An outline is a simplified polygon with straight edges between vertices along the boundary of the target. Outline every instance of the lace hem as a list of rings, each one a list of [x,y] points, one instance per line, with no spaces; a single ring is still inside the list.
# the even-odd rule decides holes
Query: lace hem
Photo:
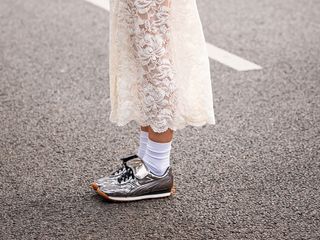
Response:
[[[183,129],[188,126],[200,127],[209,124],[213,125],[217,123],[216,122],[214,117],[209,117],[205,119],[198,119],[194,121],[188,121],[180,122],[180,124],[174,124],[170,125],[170,124],[164,129],[158,129],[157,126],[148,124],[140,121],[139,119],[135,118],[127,118],[126,121],[119,121],[112,118],[109,118],[110,122],[111,122],[117,126],[121,127],[133,122],[139,126],[146,127],[146,126],[150,126],[153,130],[155,132],[162,133],[169,129],[175,131]]]

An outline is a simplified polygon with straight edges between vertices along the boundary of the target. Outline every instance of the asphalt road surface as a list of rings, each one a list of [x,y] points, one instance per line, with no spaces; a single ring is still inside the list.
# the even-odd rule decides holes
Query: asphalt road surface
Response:
[[[189,127],[175,134],[171,158],[177,189],[177,194],[169,198],[125,203],[110,203],[103,200],[88,187],[92,180],[113,170],[119,163],[119,158],[135,150],[138,144],[138,127],[134,122],[124,127],[118,127],[108,121],[110,110],[108,76],[108,12],[87,2],[79,0],[0,0],[0,136],[0,239],[237,239],[320,239],[320,17],[320,2],[316,0],[197,0],[207,42],[215,45],[262,66],[262,70],[239,72],[211,59],[212,83],[217,124],[203,127]]]

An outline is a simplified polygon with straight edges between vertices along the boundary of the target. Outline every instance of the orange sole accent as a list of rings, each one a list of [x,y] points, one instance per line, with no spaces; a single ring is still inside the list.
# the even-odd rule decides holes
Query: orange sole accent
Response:
[[[95,191],[99,188],[97,183],[93,182],[93,184],[92,182],[90,186],[94,191],[95,189]]]
[[[174,183],[171,189],[171,194],[174,195],[176,194],[176,186]]]
[[[108,196],[108,195],[103,192],[99,189],[99,188],[95,191],[106,200],[108,201],[112,201]]]

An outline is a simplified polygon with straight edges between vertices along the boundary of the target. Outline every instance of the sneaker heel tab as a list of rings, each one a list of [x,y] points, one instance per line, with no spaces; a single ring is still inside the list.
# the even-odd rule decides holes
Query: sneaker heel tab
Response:
[[[143,162],[142,160],[141,160],[139,165],[138,166],[134,168],[135,177],[139,179],[142,179],[149,174],[149,172],[147,168]]]

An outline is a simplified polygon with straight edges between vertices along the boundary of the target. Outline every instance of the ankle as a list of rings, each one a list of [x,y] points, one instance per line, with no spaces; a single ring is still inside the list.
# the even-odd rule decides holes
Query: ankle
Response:
[[[144,162],[149,171],[156,175],[160,176],[164,174],[167,169],[170,165],[170,157],[171,145],[171,141],[166,143],[161,143],[155,142],[149,139],[147,144],[147,148],[144,156],[143,159]]]
[[[142,131],[141,129],[139,136],[139,146],[136,152],[137,152],[137,155],[141,158],[143,158],[145,154],[145,152],[147,148],[148,136],[148,132]]]

